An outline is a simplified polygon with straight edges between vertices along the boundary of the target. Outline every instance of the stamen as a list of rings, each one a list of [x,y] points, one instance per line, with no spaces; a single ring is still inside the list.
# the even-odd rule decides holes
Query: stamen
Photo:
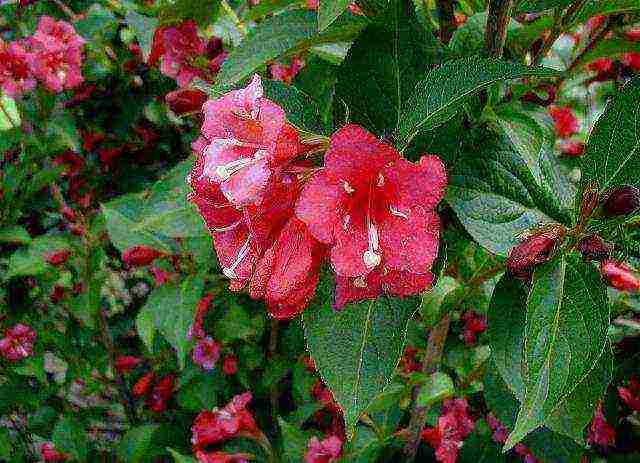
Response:
[[[353,282],[354,287],[361,288],[366,288],[367,286],[367,284],[363,276],[358,276],[360,277],[355,278]]]
[[[222,269],[223,274],[230,279],[236,279],[237,275],[235,271],[238,266],[239,266],[249,253],[251,237],[249,236],[239,251],[238,255],[234,263],[230,266]]]
[[[390,206],[389,209],[390,209],[390,213],[395,216],[401,217],[405,219],[409,219],[409,218],[408,214],[400,211],[393,206]]]
[[[375,268],[376,266],[380,265],[381,261],[381,256],[378,254],[370,250],[366,250],[363,255],[363,259],[365,266],[369,269]]]
[[[355,192],[355,189],[346,181],[343,182],[343,187],[345,191],[349,194],[351,194]]]

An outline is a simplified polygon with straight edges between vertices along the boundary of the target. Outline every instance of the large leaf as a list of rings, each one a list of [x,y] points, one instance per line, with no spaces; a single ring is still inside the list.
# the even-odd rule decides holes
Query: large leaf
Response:
[[[325,273],[320,283],[313,303],[303,316],[305,332],[308,348],[315,362],[320,375],[331,390],[335,399],[343,410],[348,434],[350,438],[360,415],[388,385],[403,352],[408,322],[418,305],[418,298],[408,298],[404,299],[382,296],[377,299],[348,305],[336,312],[332,307],[334,296],[334,278]]]
[[[586,151],[583,160],[583,175],[585,180],[596,180],[601,190],[626,184],[640,184],[640,78],[636,78],[627,84],[621,93],[616,96],[607,106],[604,113],[597,121],[589,138]]]
[[[495,82],[526,77],[553,77],[559,74],[554,70],[538,67],[529,67],[521,64],[502,61],[497,59],[469,58],[449,62],[428,73],[424,79],[420,80],[411,96],[405,100],[400,113],[400,120],[398,134],[398,140],[407,145],[415,137],[418,132],[432,129],[445,122],[449,119],[460,109],[463,102],[470,96],[486,88]]]
[[[117,452],[120,459],[131,463],[141,463],[149,461],[152,456],[159,454],[155,448],[154,437],[160,426],[156,424],[148,424],[130,429],[123,437],[118,446]]]
[[[14,252],[9,259],[7,272],[4,276],[8,278],[39,275],[51,270],[53,268],[46,263],[47,256],[58,251],[67,250],[71,250],[71,241],[68,237],[61,235],[43,235],[36,238],[26,247],[21,248]]]
[[[350,122],[358,123],[380,134],[388,134],[396,130],[399,122],[399,112],[403,102],[412,92],[420,76],[425,74],[435,61],[437,46],[437,41],[432,33],[426,30],[418,21],[413,4],[410,0],[394,0],[388,10],[373,23],[369,25],[354,43],[342,65],[336,87],[336,96],[343,101],[348,111]]]
[[[505,443],[505,448],[510,449],[529,433],[543,424],[563,402],[592,371],[605,350],[607,329],[609,322],[609,310],[606,289],[597,272],[574,255],[553,259],[536,270],[527,302],[527,319],[524,333],[523,362],[524,394],[514,429]]]
[[[52,436],[52,440],[57,450],[71,455],[75,460],[82,461],[87,461],[87,457],[89,444],[87,436],[84,428],[80,422],[73,418],[67,417],[61,417],[54,428]]]
[[[293,10],[265,19],[245,38],[239,46],[232,51],[222,67],[218,77],[218,86],[230,86],[242,80],[260,67],[286,53],[294,53],[322,43],[341,42],[352,40],[366,24],[366,20],[359,18],[350,18],[337,21],[323,33],[317,34],[316,13],[302,10]]]
[[[186,278],[179,284],[167,283],[155,289],[150,295],[146,303],[140,311],[136,321],[137,328],[144,335],[143,339],[150,349],[152,338],[150,323],[153,319],[153,325],[176,350],[180,367],[184,369],[187,354],[192,344],[188,337],[188,331],[193,321],[197,304],[204,288],[203,278],[190,276]]]
[[[559,222],[570,224],[571,220],[569,213],[563,209],[559,199],[545,186],[546,178],[539,169],[532,171],[530,160],[526,160],[510,140],[492,133],[481,132],[475,135],[469,134],[459,160],[451,169],[447,199],[464,226],[477,242],[492,253],[506,255],[511,248],[521,241],[523,233],[538,225]]]
[[[332,1],[328,1],[320,2],[318,10],[318,27],[320,31],[324,30],[340,16],[347,8],[351,1],[352,0],[334,0]]]
[[[314,101],[310,97],[294,86],[288,85],[278,81],[266,79],[262,81],[265,93],[265,96],[279,104],[285,111],[287,115],[287,120],[298,128],[312,132],[327,132],[327,127],[322,124],[322,118],[320,114],[320,110]]]

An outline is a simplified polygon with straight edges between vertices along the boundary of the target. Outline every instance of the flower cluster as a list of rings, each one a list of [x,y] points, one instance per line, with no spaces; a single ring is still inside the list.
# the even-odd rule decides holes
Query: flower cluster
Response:
[[[616,435],[615,430],[607,421],[602,408],[602,402],[597,407],[592,421],[588,430],[587,442],[604,447],[613,446],[615,443]]]
[[[0,40],[0,89],[10,96],[18,96],[35,88],[38,80],[50,91],[56,93],[77,87],[84,81],[81,70],[85,40],[76,33],[72,25],[62,20],[57,21],[48,16],[41,16],[35,35],[24,39],[8,43]]]
[[[437,426],[432,428],[425,428],[421,434],[422,439],[428,443],[435,451],[436,460],[441,463],[455,463],[457,459],[459,451],[462,446],[464,441],[473,430],[475,425],[474,420],[468,415],[468,405],[465,399],[450,399],[443,404],[442,413],[438,419]]]
[[[305,309],[314,294],[322,261],[328,256],[337,277],[336,306],[378,296],[383,293],[404,296],[421,293],[432,284],[433,276],[429,270],[437,254],[440,225],[435,210],[444,193],[447,179],[443,164],[436,156],[424,156],[417,165],[404,160],[397,150],[356,125],[345,125],[330,138],[323,169],[308,162],[308,152],[323,146],[303,143],[294,127],[287,123],[283,109],[264,97],[260,77],[256,75],[247,87],[205,103],[201,137],[193,144],[198,156],[189,179],[193,190],[192,197],[212,234],[219,261],[234,290],[242,289],[248,282],[251,297],[265,299],[272,316],[281,319],[292,318]]]
[[[33,347],[36,337],[36,333],[32,328],[25,324],[19,323],[6,331],[4,338],[0,339],[0,353],[7,361],[15,362],[31,356],[33,353]]]
[[[338,460],[341,454],[343,442],[341,438],[337,436],[329,436],[321,441],[316,437],[311,438],[308,443],[308,448],[305,457],[305,463],[332,463]]]
[[[154,384],[156,377],[155,371],[149,371],[142,376],[134,385],[132,389],[132,393],[134,397],[146,397],[146,404],[149,409],[157,413],[161,413],[167,410],[168,404],[174,394],[176,376],[172,374],[166,375]]]

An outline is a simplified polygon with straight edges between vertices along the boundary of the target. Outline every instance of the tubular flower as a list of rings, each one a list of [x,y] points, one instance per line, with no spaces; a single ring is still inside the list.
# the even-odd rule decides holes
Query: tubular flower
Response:
[[[118,372],[123,373],[129,373],[135,369],[143,360],[139,358],[134,356],[117,356],[115,363],[115,367]]]
[[[225,375],[235,375],[238,370],[238,363],[237,358],[233,355],[227,355],[223,360],[223,365],[222,369]]]
[[[464,326],[462,336],[466,345],[471,346],[476,344],[478,335],[484,332],[487,328],[487,316],[483,314],[479,314],[472,310],[471,310],[464,313],[461,318],[464,322]]]
[[[636,292],[640,291],[640,276],[628,266],[612,259],[606,259],[600,263],[600,271],[608,285],[620,291],[627,292]]]
[[[155,374],[153,371],[149,371],[138,380],[135,384],[132,389],[132,393],[135,397],[139,397],[146,396],[151,390],[152,384],[155,378]]]
[[[48,16],[41,16],[36,33],[26,41],[31,52],[28,56],[31,71],[50,91],[58,93],[64,90],[72,89],[82,84],[84,80],[81,72],[82,58],[82,49],[85,43],[84,39],[76,33],[72,25],[62,20],[56,21]]]
[[[636,187],[627,185],[616,189],[607,194],[602,206],[604,214],[610,217],[614,216],[629,215],[640,209],[640,190]]]
[[[607,422],[602,409],[602,403],[600,403],[596,409],[594,416],[588,431],[587,442],[604,447],[613,446],[615,443],[616,436],[615,429]]]
[[[626,65],[636,72],[640,72],[640,53],[634,52],[624,54],[621,61]]]
[[[321,441],[316,437],[312,437],[309,441],[307,451],[305,455],[305,463],[331,463],[336,461],[339,459],[342,449],[343,441],[339,437],[334,435],[326,438]]]
[[[468,406],[465,399],[452,399],[446,401],[443,406],[442,414],[438,419],[436,428],[427,428],[423,430],[421,435],[422,439],[435,449],[436,460],[441,463],[455,463],[457,459],[459,451],[468,435],[473,431],[475,424],[468,414]]]
[[[147,246],[139,245],[138,246],[134,246],[127,249],[123,252],[122,257],[123,262],[128,266],[135,267],[145,266],[151,264],[155,260],[164,254],[160,251]]]
[[[7,330],[4,338],[0,339],[0,354],[9,361],[15,362],[33,355],[33,345],[36,338],[36,333],[32,328],[24,324],[20,323]]]
[[[175,114],[180,115],[191,112],[200,111],[206,99],[206,94],[199,89],[181,88],[165,95],[165,100],[169,107]]]
[[[554,106],[549,109],[549,113],[554,121],[557,135],[561,138],[568,138],[578,132],[580,128],[579,122],[571,108],[567,107],[560,107]]]
[[[547,261],[556,247],[562,243],[566,234],[565,228],[560,225],[554,225],[545,230],[533,234],[526,238],[518,245],[512,249],[506,262],[507,270],[513,275],[519,278],[527,278],[531,276],[535,267]]]
[[[337,275],[336,306],[341,307],[345,303],[378,296],[382,292],[398,295],[410,295],[423,291],[431,284],[433,277],[429,270],[437,255],[440,225],[435,209],[443,196],[447,180],[443,164],[436,156],[423,156],[417,165],[402,159],[396,149],[380,141],[357,125],[346,125],[332,136],[330,147],[325,157],[325,168],[314,176],[305,187],[296,208],[296,214],[308,227],[311,234],[319,241],[329,246],[331,264]]]
[[[258,299],[264,298],[268,306],[270,314],[277,319],[290,319],[301,313],[309,304],[315,291],[319,278],[319,270],[324,254],[324,247],[311,234],[303,222],[294,217],[289,220],[272,246],[267,250],[262,258],[258,263],[250,284],[250,293],[253,298]]]
[[[189,85],[194,78],[202,74],[202,70],[191,65],[190,62],[196,57],[205,53],[206,49],[206,43],[198,34],[197,25],[194,21],[188,20],[175,27],[167,27],[162,32],[162,42],[164,49],[160,69],[163,74],[176,80],[178,86],[183,87]]]
[[[192,427],[192,443],[195,451],[201,450],[205,449],[208,445],[218,444],[236,436],[240,433],[255,434],[259,433],[256,423],[250,411],[246,409],[247,404],[253,399],[250,391],[243,394],[235,396],[229,404],[222,408],[211,411],[203,411],[196,418]]]
[[[68,455],[57,450],[52,442],[44,442],[40,448],[40,452],[42,459],[46,462],[60,462],[65,461],[69,459]]]
[[[17,42],[5,43],[0,38],[0,90],[12,97],[18,96],[26,92],[34,89],[36,85],[36,81],[33,76],[29,67],[29,53],[22,42]]]
[[[167,375],[160,380],[154,387],[147,401],[147,404],[151,410],[157,413],[163,412],[166,410],[168,401],[170,400],[173,394],[175,382],[175,375]]]

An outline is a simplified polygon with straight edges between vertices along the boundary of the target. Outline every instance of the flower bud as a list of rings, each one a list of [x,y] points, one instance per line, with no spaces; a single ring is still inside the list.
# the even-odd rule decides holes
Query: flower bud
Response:
[[[183,88],[170,92],[165,96],[165,100],[169,107],[175,114],[180,115],[191,112],[197,111],[201,111],[203,105],[207,99],[207,97],[205,93],[197,89]]]
[[[162,256],[162,252],[147,246],[140,245],[128,248],[122,255],[122,259],[127,266],[136,267],[144,266],[148,265],[161,256]]]
[[[62,265],[67,262],[67,261],[71,255],[71,251],[67,249],[63,249],[46,255],[45,259],[47,263],[54,266],[58,266]]]
[[[512,249],[506,262],[506,266],[509,273],[519,278],[529,278],[532,274],[535,267],[549,260],[554,249],[563,242],[566,234],[566,229],[560,225],[555,225],[536,233],[526,238],[518,245]]]
[[[612,246],[606,243],[600,236],[594,234],[584,237],[579,243],[579,249],[582,255],[586,260],[601,261],[609,258]]]
[[[603,204],[603,210],[606,216],[615,216],[628,215],[640,209],[640,191],[638,188],[631,186],[623,186],[609,193]]]
[[[636,292],[640,291],[640,277],[629,266],[611,259],[607,259],[601,263],[600,270],[601,273],[608,285],[620,291],[631,292]]]
[[[152,370],[141,377],[135,384],[132,389],[132,393],[134,397],[139,397],[147,395],[150,391],[152,386],[152,382],[153,382],[155,378],[155,374]]]

